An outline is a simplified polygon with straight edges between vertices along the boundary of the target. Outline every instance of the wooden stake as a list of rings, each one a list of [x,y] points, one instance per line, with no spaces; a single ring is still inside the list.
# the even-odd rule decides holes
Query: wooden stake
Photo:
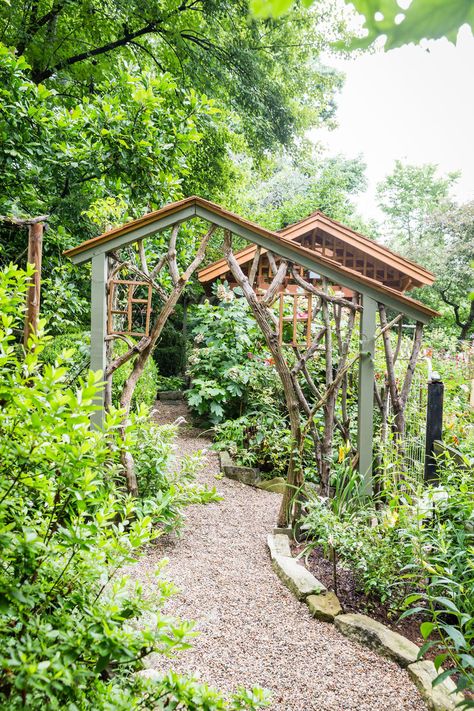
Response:
[[[35,268],[35,272],[32,277],[30,285],[27,292],[26,309],[24,335],[24,347],[28,348],[28,341],[33,332],[37,331],[40,307],[41,276],[42,260],[42,250],[44,222],[35,222],[28,224],[29,235],[28,242],[28,256],[27,260],[29,264],[33,264]]]

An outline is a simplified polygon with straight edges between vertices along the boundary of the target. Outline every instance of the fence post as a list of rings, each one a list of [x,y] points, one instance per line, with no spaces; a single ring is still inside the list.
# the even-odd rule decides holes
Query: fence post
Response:
[[[437,468],[434,442],[442,439],[443,405],[444,385],[437,372],[433,372],[428,384],[427,413],[424,479],[429,482],[437,479]]]
[[[100,253],[92,257],[91,302],[91,342],[90,346],[91,356],[90,368],[94,371],[101,370],[105,380],[106,360],[106,343],[105,339],[107,332],[107,290],[108,268],[108,259],[106,253]],[[103,425],[104,415],[104,391],[103,389],[96,395],[96,401],[98,408],[91,416],[91,421],[93,425],[99,428]]]

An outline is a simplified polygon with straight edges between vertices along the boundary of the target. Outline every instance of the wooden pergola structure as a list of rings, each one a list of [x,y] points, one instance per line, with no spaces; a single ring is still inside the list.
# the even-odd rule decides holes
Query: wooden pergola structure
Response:
[[[276,361],[276,367],[282,380],[291,421],[301,437],[298,408],[309,418],[302,435],[310,431],[318,438],[312,420],[316,406],[324,406],[326,421],[335,419],[334,400],[339,389],[343,388],[349,366],[348,342],[343,340],[343,331],[350,338],[355,324],[359,326],[358,379],[358,467],[364,478],[367,493],[371,491],[374,429],[374,353],[376,337],[382,336],[386,347],[388,371],[393,370],[394,354],[390,352],[389,327],[403,317],[417,322],[416,336],[405,382],[399,391],[393,371],[388,373],[392,400],[403,406],[420,347],[422,327],[437,313],[404,293],[409,288],[433,283],[433,274],[318,212],[279,232],[266,229],[199,197],[190,197],[162,208],[80,244],[65,253],[75,264],[92,263],[91,307],[91,369],[103,371],[109,378],[116,368],[131,357],[138,366],[159,339],[163,326],[190,278],[203,262],[210,237],[218,230],[224,230],[223,258],[199,271],[199,278],[204,285],[221,278],[241,287]],[[177,267],[176,248],[179,226],[189,220],[201,220],[211,225],[191,262],[183,272]],[[337,369],[332,361],[326,364],[327,392],[322,395],[308,373],[307,362],[317,351],[319,343],[326,341],[329,349],[336,336],[339,344]],[[133,334],[140,339],[118,363],[107,363],[107,342],[116,337],[126,338]],[[166,230],[172,231],[165,249],[152,269],[147,266],[147,240]],[[293,342],[289,343],[294,353],[292,366],[282,355],[284,320],[293,322]],[[297,302],[305,299],[304,345],[298,342]],[[135,308],[146,310],[147,319],[143,330],[133,330],[133,312]],[[151,289],[159,296],[160,313],[150,326]],[[303,374],[317,404],[308,403],[298,382]],[[232,235],[245,239],[249,246],[233,254]],[[94,420],[98,426],[102,422],[104,402],[102,398]],[[316,333],[311,322],[317,313],[321,314],[321,326]],[[294,299],[293,314],[289,314],[285,298],[291,294]],[[114,317],[121,319],[121,329],[114,326]],[[397,315],[387,322],[387,309]],[[330,320],[334,317],[338,325],[335,332]],[[119,278],[125,270],[133,277]]]

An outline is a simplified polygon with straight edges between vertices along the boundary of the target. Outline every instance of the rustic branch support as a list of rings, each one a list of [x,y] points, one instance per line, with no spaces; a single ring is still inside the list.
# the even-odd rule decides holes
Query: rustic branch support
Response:
[[[279,524],[293,523],[298,513],[297,493],[303,485],[303,453],[310,443],[319,472],[324,493],[331,493],[331,467],[335,432],[341,433],[353,466],[357,462],[365,482],[365,492],[370,494],[373,447],[373,397],[382,409],[387,398],[374,387],[374,350],[376,338],[384,339],[390,394],[397,396],[401,412],[406,406],[420,349],[422,325],[433,315],[428,308],[389,289],[384,290],[373,278],[359,277],[350,269],[342,269],[326,255],[312,254],[306,243],[296,244],[199,198],[189,198],[115,230],[70,251],[71,256],[78,264],[92,259],[91,363],[93,368],[103,370],[109,381],[113,373],[127,361],[132,361],[132,370],[124,385],[121,400],[125,413],[122,429],[123,438],[127,426],[131,400],[138,380],[167,320],[181,297],[190,279],[202,262],[211,237],[217,228],[224,229],[224,264],[240,287],[263,334],[283,386],[293,445],[288,467],[287,486],[279,516]],[[134,343],[124,334],[107,334],[105,305],[108,284],[121,271],[131,273],[151,286],[159,300],[148,337]],[[211,224],[191,262],[181,275],[177,260],[179,225],[185,220],[197,217]],[[388,323],[385,308],[396,310],[417,322],[408,368],[400,388],[394,377],[394,365],[400,352],[402,339],[400,315]],[[171,229],[167,252],[159,257],[153,268],[146,250],[146,237],[164,229]],[[358,405],[359,409],[357,451],[351,442],[350,397],[356,363],[359,367]],[[256,245],[245,271],[232,249],[232,233]],[[127,352],[106,365],[106,349],[116,337],[128,341]],[[124,452],[122,458],[130,493],[137,494],[138,485],[130,456]],[[282,343],[282,310],[279,318],[274,304],[279,294],[287,333],[292,330],[292,343]],[[398,324],[398,337],[395,351],[391,353],[390,328]],[[100,425],[103,410],[99,407],[93,421]],[[342,295],[332,290],[331,283],[345,287]],[[376,328],[377,304],[380,312],[380,330]],[[356,343],[355,332],[360,325],[360,343]],[[107,275],[107,264],[109,260],[115,265]],[[315,417],[317,411],[324,413],[323,419]],[[319,366],[318,357],[325,360]]]
[[[44,223],[39,217],[32,221],[28,221],[28,254],[27,261],[34,266],[35,270],[28,288],[27,294],[24,336],[24,345],[27,349],[30,336],[37,331],[40,309],[41,285],[42,255],[43,237]]]
[[[387,380],[391,401],[395,416],[393,426],[393,431],[399,447],[403,449],[402,441],[405,433],[406,422],[405,417],[405,410],[413,379],[415,369],[421,346],[423,330],[423,325],[420,321],[416,323],[414,336],[410,355],[408,365],[401,388],[399,388],[395,371],[395,364],[399,349],[397,338],[397,349],[394,355],[390,337],[390,325],[387,320],[386,310],[384,304],[379,304],[379,313],[381,328],[381,333],[383,338],[386,366]]]

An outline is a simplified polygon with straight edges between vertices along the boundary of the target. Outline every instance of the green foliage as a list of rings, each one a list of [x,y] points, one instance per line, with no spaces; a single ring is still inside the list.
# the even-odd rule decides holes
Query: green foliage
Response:
[[[243,191],[239,197],[238,210],[251,216],[253,220],[272,229],[279,229],[302,219],[317,210],[321,211],[329,217],[342,221],[358,229],[371,232],[370,226],[364,224],[358,216],[351,197],[363,191],[366,186],[365,165],[361,157],[354,159],[347,159],[341,156],[324,158],[315,150],[314,146],[305,143],[297,152],[283,152],[279,157],[268,160],[263,175],[249,176],[247,191]]]
[[[426,619],[421,628],[422,636],[428,640],[421,650],[423,654],[436,650],[435,664],[440,674],[434,684],[455,673],[458,691],[468,690],[474,693],[474,658],[472,654],[474,641],[474,470],[463,470],[456,467],[453,461],[446,458],[440,463],[443,467],[442,487],[437,494],[433,513],[434,525],[427,528],[420,551],[421,569],[412,571],[415,578],[423,577],[422,591],[407,598],[406,604],[414,606],[406,614],[423,613]],[[464,705],[470,708],[474,707],[472,699]],[[445,672],[441,670],[442,663],[450,668]]]
[[[431,214],[450,202],[450,190],[459,175],[454,173],[444,177],[437,177],[438,166],[431,164],[416,166],[403,163],[397,159],[393,172],[386,177],[377,187],[380,208],[389,218],[389,229],[394,247],[409,250],[412,258],[416,259],[423,256],[423,251],[427,247],[422,241],[427,231]]]
[[[180,177],[187,169],[183,158],[200,139],[198,124],[203,116],[210,117],[217,111],[212,102],[192,91],[181,90],[169,74],[139,73],[136,65],[119,64],[115,75],[102,79],[96,92],[76,101],[73,108],[64,105],[58,92],[36,84],[28,78],[28,66],[22,57],[16,58],[2,46],[0,52],[2,80],[2,108],[0,114],[0,132],[4,140],[1,171],[4,183],[1,198],[3,212],[42,214],[55,211],[64,228],[77,231],[82,222],[87,232],[91,230],[87,220],[90,206],[117,194],[140,214],[150,206],[158,206],[178,195]],[[25,155],[29,156],[28,163],[21,159]]]
[[[258,466],[262,473],[271,476],[286,476],[293,442],[287,416],[273,404],[264,407],[260,402],[255,409],[249,408],[245,415],[237,418],[228,420],[215,427],[215,445],[217,449],[228,450],[237,464],[245,466]]]
[[[396,505],[379,513],[356,497],[355,503],[348,504],[347,497],[339,494],[328,504],[317,496],[308,503],[308,513],[304,520],[309,536],[310,543],[306,549],[309,550],[316,545],[321,545],[327,554],[333,549],[342,564],[347,566],[355,572],[360,589],[374,601],[388,602],[395,607],[400,605],[407,588],[400,585],[400,571],[412,561],[411,552],[404,544],[403,534],[409,540],[416,530],[418,520],[416,510]],[[338,476],[345,476],[344,472],[340,472]]]
[[[30,339],[30,350],[22,359],[14,345],[14,331],[21,321],[28,275],[11,265],[0,274],[0,452],[3,470],[0,482],[0,539],[3,559],[0,574],[0,707],[11,709],[75,709],[101,711],[137,708],[145,706],[220,709],[252,709],[264,705],[265,693],[257,690],[235,693],[228,701],[204,685],[169,674],[155,684],[130,675],[142,666],[141,660],[151,652],[166,653],[187,648],[191,625],[165,616],[159,609],[174,590],[158,577],[152,594],[144,594],[140,584],[117,572],[134,564],[143,546],[157,537],[154,522],[159,524],[158,503],[150,515],[125,494],[120,484],[117,431],[121,413],[113,412],[108,417],[103,431],[90,428],[90,415],[94,411],[100,373],[89,372],[75,390],[68,387],[67,353],[55,357],[54,365],[40,360],[48,339],[40,332]],[[145,468],[148,463],[139,457],[152,433],[157,451],[160,431],[140,430],[138,419],[128,433],[127,443]],[[189,473],[184,484],[173,481],[175,502],[197,498],[188,493]],[[168,483],[162,477],[160,484],[163,494]],[[168,525],[169,516],[161,516],[161,524]],[[172,434],[162,433],[169,446]],[[154,469],[155,481],[162,472]]]
[[[186,359],[186,340],[182,333],[173,323],[168,320],[163,329],[162,334],[153,352],[153,358],[160,374],[165,377],[178,376],[184,372]]]
[[[48,332],[52,334],[62,334],[66,330],[76,330],[82,325],[86,328],[90,323],[90,300],[84,296],[84,283],[82,279],[77,279],[72,263],[67,262],[62,264],[57,264],[52,270],[49,276],[43,272],[44,276],[41,286],[42,292],[41,307],[43,316],[48,320]]]
[[[188,362],[188,369],[191,376],[191,386],[188,392],[188,403],[195,412],[215,425],[215,448],[229,450],[236,462],[242,465],[258,466],[265,475],[286,474],[292,446],[292,441],[281,383],[273,366],[273,361],[268,352],[263,346],[261,334],[250,312],[246,300],[240,297],[240,289],[230,291],[226,285],[219,285],[215,291],[221,302],[212,306],[208,301],[193,310],[193,328],[195,346]]]
[[[191,387],[187,394],[189,406],[203,417],[214,424],[241,411],[242,404],[246,399],[246,387],[251,375],[252,368],[249,363],[256,345],[260,340],[260,334],[245,300],[238,297],[223,285],[218,285],[216,293],[221,302],[217,305],[211,305],[208,301],[195,307],[192,314],[194,340],[195,346],[188,360],[188,372],[192,379]]]
[[[26,56],[34,82],[57,86],[65,85],[70,94],[83,96],[97,90],[105,75],[111,76],[122,61],[139,63],[141,72],[149,70],[168,73],[183,86],[191,86],[217,100],[230,114],[232,123],[252,144],[267,147],[275,142],[287,142],[300,123],[306,125],[309,117],[332,109],[330,100],[333,73],[321,69],[317,61],[319,44],[324,44],[328,29],[339,36],[338,27],[342,24],[336,14],[332,18],[326,11],[312,21],[297,11],[291,19],[271,23],[249,22],[247,1],[239,1],[223,4],[214,0],[176,3],[171,0],[133,0],[126,4],[114,3],[105,14],[100,0],[83,0],[56,4],[53,8],[35,7],[21,0],[11,8],[0,7],[0,18],[5,24],[4,42]],[[298,38],[296,42],[286,42],[288,35]]]
[[[437,278],[433,287],[416,290],[415,296],[443,314],[443,327],[447,333],[457,333],[460,340],[466,340],[474,327],[474,304],[469,298],[473,283],[472,261],[474,257],[474,207],[472,203],[456,206],[449,193],[458,175],[454,174],[437,177],[437,166],[429,164],[420,166],[405,165],[397,160],[394,171],[378,187],[380,206],[387,216],[386,231],[390,237],[390,246],[408,258],[416,261],[432,271]],[[440,324],[435,322],[434,327]]]
[[[111,581],[107,594],[103,594],[104,585],[116,569],[133,560],[140,546],[152,538],[151,519],[134,517],[133,505],[112,485],[117,472],[111,452],[117,416],[110,416],[104,434],[90,430],[89,421],[98,378],[91,372],[76,392],[63,385],[67,372],[63,359],[40,370],[39,355],[43,346],[41,336],[35,338],[36,348],[21,361],[13,356],[11,329],[18,312],[14,300],[6,299],[2,288],[0,302],[2,318],[1,345],[1,456],[4,466],[0,498],[0,523],[2,535],[1,634],[4,641],[0,661],[3,674],[0,695],[13,708],[67,707],[101,708],[100,693],[108,684],[101,672],[118,664],[132,667],[149,649],[181,647],[187,627],[163,618],[165,636],[159,628],[133,629],[132,621],[151,608],[137,586],[127,591],[125,580]],[[20,295],[25,293],[25,278],[11,267],[2,277],[2,287],[6,284]],[[159,593],[165,597],[170,593],[163,585]]]
[[[446,455],[439,462],[439,483],[435,486],[411,487],[407,479],[383,490],[378,506],[371,505],[359,495],[357,480],[348,472],[339,472],[334,499],[327,501],[315,496],[307,505],[308,512],[304,520],[310,539],[308,549],[321,544],[326,552],[335,551],[341,563],[355,571],[361,589],[372,598],[374,603],[386,602],[399,611],[403,605],[410,607],[401,617],[415,614],[422,615],[421,633],[427,641],[420,653],[436,650],[435,664],[440,673],[435,685],[448,676],[456,675],[457,690],[474,690],[474,660],[472,653],[474,634],[474,480],[472,468],[462,468]],[[472,701],[467,700],[464,707],[472,707]],[[445,672],[440,668],[443,664],[449,668]]]
[[[192,711],[241,711],[257,709],[268,706],[270,702],[270,695],[268,691],[255,687],[249,690],[239,688],[228,700],[206,684],[178,676],[171,671],[160,681],[151,681],[144,684],[147,691],[145,698],[149,703],[154,702],[153,708],[162,710],[177,708]],[[116,705],[109,709],[115,711]]]
[[[217,109],[210,100],[193,90],[182,88],[170,74],[147,70],[120,60],[111,74],[102,77],[93,90],[71,100],[65,100],[66,87],[48,88],[31,80],[29,66],[23,57],[17,57],[4,46],[0,44],[0,134],[2,149],[0,153],[0,213],[18,216],[48,214],[50,227],[44,238],[43,271],[44,277],[42,298],[53,334],[66,328],[86,326],[89,314],[90,289],[88,268],[78,270],[63,260],[62,253],[65,248],[97,233],[97,227],[106,228],[118,220],[127,220],[182,196],[181,182],[188,169],[188,158],[201,138],[201,124],[210,125],[217,117]],[[0,225],[2,263],[25,259],[26,237],[24,230]]]
[[[90,365],[90,332],[71,332],[55,336],[48,341],[40,355],[40,358],[43,363],[54,366],[61,357],[64,351],[68,351],[68,381],[73,382],[79,375],[83,375],[88,369]]]
[[[177,429],[171,425],[159,426],[151,419],[149,409],[142,406],[137,414],[132,415],[130,431],[127,436],[127,443],[134,458],[135,470],[139,484],[139,493],[142,501],[137,505],[141,512],[158,521],[165,531],[179,530],[183,522],[182,513],[184,507],[191,504],[206,503],[219,500],[215,488],[211,489],[196,487],[195,476],[202,464],[202,458],[200,452],[182,458],[178,466],[174,459],[174,443]]]
[[[474,29],[474,8],[471,0],[454,0],[448,3],[443,0],[413,0],[407,9],[403,9],[397,0],[346,0],[346,2],[365,18],[364,28],[367,32],[365,37],[355,39],[349,44],[352,49],[369,47],[376,39],[382,36],[386,38],[384,46],[386,50],[395,48],[410,43],[418,43],[424,39],[436,39],[444,37],[455,43],[460,27],[467,23]],[[250,6],[254,15],[261,18],[270,17],[277,18],[287,12],[294,6],[295,0],[251,0]],[[313,0],[302,0],[303,7],[308,7],[317,3]]]
[[[352,42],[351,47],[368,47],[377,37],[386,36],[385,49],[392,49],[412,42],[417,43],[424,39],[436,39],[444,37],[454,43],[460,27],[467,23],[474,29],[474,9],[471,0],[453,0],[448,3],[438,0],[413,0],[407,9],[402,9],[396,0],[379,0],[373,3],[366,0],[354,0],[353,4],[356,10],[365,16],[365,27],[368,32],[365,38]]]
[[[155,361],[151,358],[149,358],[137,383],[132,400],[132,408],[137,409],[143,404],[147,406],[152,406],[156,400],[158,387],[158,371]],[[120,399],[124,384],[132,371],[133,365],[133,358],[123,365],[114,372],[112,382],[112,401],[114,405],[118,407],[120,403]],[[114,343],[114,358],[128,351],[128,346],[122,341],[117,339]]]
[[[185,386],[185,382],[183,378],[178,376],[164,376],[158,375],[157,377],[158,391],[165,391],[182,390]]]
[[[472,266],[474,255],[474,201],[460,206],[452,206],[446,210],[436,210],[429,221],[429,229],[439,246],[430,252],[438,257],[433,267],[437,279],[430,293],[426,290],[421,291],[421,299],[431,303],[443,314],[445,330],[451,326],[450,330],[456,332],[460,341],[471,338],[474,325],[474,301],[469,297],[474,284],[474,272]]]

